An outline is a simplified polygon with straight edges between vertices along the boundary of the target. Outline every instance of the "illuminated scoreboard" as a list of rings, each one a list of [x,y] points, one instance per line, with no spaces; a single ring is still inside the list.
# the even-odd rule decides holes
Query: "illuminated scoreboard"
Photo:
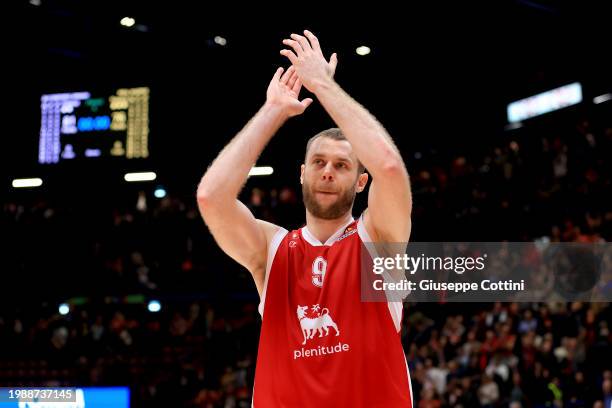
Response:
[[[118,89],[111,95],[93,95],[88,92],[64,93],[41,95],[41,123],[38,162],[42,164],[55,163],[86,158],[112,157],[132,159],[139,158],[147,158],[149,154],[149,87]]]

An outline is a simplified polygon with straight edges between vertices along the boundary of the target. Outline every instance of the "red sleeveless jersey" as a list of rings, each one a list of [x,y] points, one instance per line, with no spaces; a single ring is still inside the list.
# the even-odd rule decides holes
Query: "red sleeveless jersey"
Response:
[[[373,408],[413,407],[409,373],[400,338],[402,302],[361,302],[361,251],[367,251],[361,242],[371,242],[360,218],[341,228],[323,245],[305,227],[289,232],[281,227],[269,245],[266,276],[259,310],[263,318],[254,385],[253,408],[324,408],[328,407]]]

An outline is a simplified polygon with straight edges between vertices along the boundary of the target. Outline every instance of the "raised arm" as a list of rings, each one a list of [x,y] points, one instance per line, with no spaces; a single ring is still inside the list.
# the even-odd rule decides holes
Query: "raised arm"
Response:
[[[331,67],[335,67],[337,63],[336,53],[332,55],[330,62],[325,61],[318,39],[310,31],[304,31],[304,36],[292,34],[290,39],[286,39],[282,42],[293,50],[282,50],[281,54],[289,59],[306,88],[314,94],[349,141],[358,158],[368,170],[373,179],[368,196],[368,210],[365,215],[366,228],[374,241],[399,242],[407,242],[410,236],[412,200],[408,174],[400,154],[384,127],[361,105],[352,98],[334,81]]]
[[[203,176],[197,191],[197,200],[199,209],[204,220],[219,246],[231,257],[250,271],[253,276],[258,290],[261,296],[266,266],[267,244],[278,229],[275,225],[255,218],[245,205],[237,199],[239,193],[248,177],[248,173],[271,138],[289,117],[301,114],[313,102],[309,97],[301,102],[298,98],[302,84],[291,66],[283,75],[283,68],[279,68],[272,79],[267,90],[266,102],[258,112],[221,152]]]

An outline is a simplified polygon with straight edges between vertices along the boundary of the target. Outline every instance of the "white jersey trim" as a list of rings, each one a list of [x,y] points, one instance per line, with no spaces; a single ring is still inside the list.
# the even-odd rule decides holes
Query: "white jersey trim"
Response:
[[[279,227],[278,231],[275,234],[271,240],[268,247],[268,252],[267,256],[266,269],[263,288],[260,302],[258,306],[258,310],[263,319],[263,314],[265,305],[265,301],[270,272],[277,251],[282,241],[288,232],[285,228]]]
[[[411,379],[407,362],[406,356],[404,353],[404,357],[406,366],[406,371],[407,373],[409,390],[411,403],[411,407],[414,407],[413,394]]]
[[[321,243],[308,229],[307,226],[302,227],[302,235],[304,239],[308,243],[313,246],[330,246],[342,235],[344,231],[350,224],[354,222],[354,218],[352,216],[350,220],[343,226],[336,231],[325,243]]]
[[[395,327],[398,334],[401,330],[401,325],[403,306],[403,302],[399,301],[388,301],[388,308]],[[357,225],[358,234],[363,243],[371,243],[373,242],[368,233],[365,227],[362,214]],[[372,245],[365,245],[369,253],[372,258],[379,257],[375,247]],[[382,273],[383,279],[388,282],[393,281],[393,278],[386,272]]]

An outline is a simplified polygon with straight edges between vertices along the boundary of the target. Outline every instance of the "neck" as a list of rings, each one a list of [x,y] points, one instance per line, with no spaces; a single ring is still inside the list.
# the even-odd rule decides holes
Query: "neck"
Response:
[[[321,242],[324,243],[340,228],[349,222],[352,218],[351,211],[349,211],[344,215],[336,219],[324,219],[316,217],[306,210],[306,225],[311,234]]]

